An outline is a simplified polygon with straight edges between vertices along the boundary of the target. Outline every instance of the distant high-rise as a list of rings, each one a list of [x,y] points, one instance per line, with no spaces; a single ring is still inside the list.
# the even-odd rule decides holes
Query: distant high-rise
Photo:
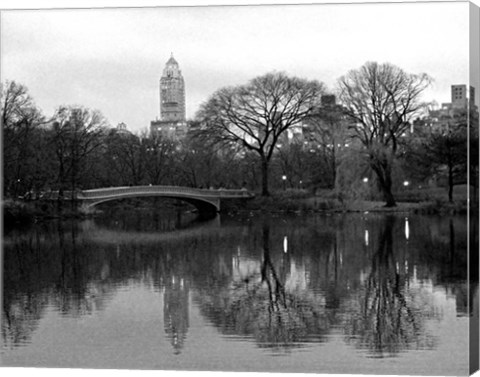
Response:
[[[451,103],[453,108],[467,108],[468,104],[467,93],[467,85],[452,85],[451,88]],[[472,94],[474,88],[470,88]]]
[[[160,97],[160,120],[151,121],[151,132],[152,136],[160,135],[170,138],[176,138],[180,137],[185,133],[186,123],[185,88],[184,78],[183,77],[177,61],[173,58],[173,53],[165,66],[160,81],[159,91]]]
[[[413,123],[420,126],[427,124],[433,132],[446,132],[453,126],[459,123],[460,120],[465,120],[469,119],[470,124],[477,124],[478,120],[478,109],[475,103],[475,88],[471,86],[462,84],[458,85],[451,85],[451,103],[443,103],[440,109],[430,109],[427,116],[421,119],[418,119]]]
[[[185,87],[184,80],[178,64],[172,55],[167,62],[163,71],[163,74],[160,80],[160,110],[161,120],[168,121],[185,121]]]

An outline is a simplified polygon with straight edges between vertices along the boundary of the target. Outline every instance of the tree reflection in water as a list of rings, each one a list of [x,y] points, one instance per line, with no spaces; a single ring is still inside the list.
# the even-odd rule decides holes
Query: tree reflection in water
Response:
[[[426,319],[434,314],[433,309],[429,303],[422,301],[421,292],[410,285],[408,270],[394,252],[393,243],[393,236],[395,221],[395,216],[386,216],[383,227],[379,234],[378,245],[371,258],[370,270],[361,289],[357,291],[352,298],[349,312],[345,319],[345,330],[347,341],[360,348],[367,348],[372,356],[377,357],[392,356],[413,346],[417,348],[433,348],[436,340],[425,330],[424,324]]]
[[[138,286],[163,294],[163,331],[176,354],[180,354],[186,344],[190,323],[190,295],[202,315],[224,335],[236,338],[246,338],[273,351],[284,352],[311,342],[326,343],[333,336],[344,336],[349,344],[369,351],[370,356],[391,356],[412,348],[433,348],[436,340],[426,329],[426,322],[438,314],[431,287],[441,287],[447,296],[456,298],[457,313],[467,315],[466,252],[466,222],[464,218],[447,219],[416,217],[409,218],[410,230],[409,239],[405,242],[403,222],[388,216],[369,216],[369,243],[362,246],[365,236],[365,218],[353,215],[328,217],[322,216],[273,219],[231,220],[175,232],[128,233],[123,227],[106,232],[91,224],[84,230],[75,223],[56,223],[38,226],[26,233],[11,233],[4,241],[4,283],[2,337],[7,348],[27,344],[48,309],[69,317],[79,317],[104,309],[120,287]],[[288,251],[282,247],[288,237]]]
[[[270,241],[270,222],[264,222],[262,226],[262,257],[260,267],[252,269],[239,280],[233,280],[227,288],[220,286],[213,286],[201,291],[198,299],[203,314],[212,321],[226,335],[240,335],[246,337],[253,337],[259,346],[280,349],[286,349],[297,347],[306,342],[323,342],[328,329],[328,325],[324,309],[325,298],[313,294],[307,290],[301,292],[286,289],[290,259],[287,253],[276,265],[271,258]]]
[[[48,226],[48,231],[39,226],[26,233],[14,233],[10,235],[12,242],[4,245],[4,281],[2,317],[2,337],[6,346],[12,348],[28,344],[47,308],[51,308],[65,316],[78,317],[103,309],[113,293],[114,287],[109,281],[109,265],[105,259],[105,253],[79,240],[77,224],[58,222]]]

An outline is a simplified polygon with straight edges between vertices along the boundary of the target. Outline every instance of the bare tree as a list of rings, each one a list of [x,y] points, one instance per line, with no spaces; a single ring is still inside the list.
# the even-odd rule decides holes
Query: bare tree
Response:
[[[35,112],[35,106],[31,97],[28,93],[28,89],[24,85],[16,83],[15,81],[7,81],[2,86],[2,124],[5,130],[11,128],[26,118],[30,118]]]
[[[226,148],[240,148],[253,151],[258,155],[260,161],[262,180],[262,195],[269,195],[268,175],[270,162],[280,136],[286,133],[288,129],[298,125],[311,113],[324,90],[323,84],[294,77],[290,77],[283,73],[270,73],[256,78],[245,85],[223,88],[214,93],[206,103],[202,104],[197,117],[204,127],[198,132],[207,141],[220,144]]]
[[[142,143],[145,149],[145,160],[144,164],[148,179],[150,184],[158,185],[161,184],[166,184],[170,183],[174,174],[174,168],[173,163],[174,157],[178,143],[160,135],[156,137],[148,137],[145,133],[141,137]]]
[[[103,145],[103,140],[104,128],[106,125],[106,121],[99,111],[73,106],[63,106],[58,109],[54,117],[52,142],[54,146],[57,159],[58,171],[59,197],[62,198],[65,188],[69,187],[72,193],[77,189],[78,182],[81,175],[86,173],[85,165],[88,157],[97,149]]]
[[[425,74],[410,74],[395,66],[387,63],[381,64],[374,62],[369,62],[357,70],[353,70],[339,79],[340,100],[346,108],[346,113],[356,124],[352,127],[354,134],[361,142],[365,149],[371,169],[375,172],[386,202],[386,206],[395,206],[396,202],[392,193],[392,165],[398,150],[399,139],[408,129],[410,125],[410,119],[421,111],[424,105],[420,100],[421,93],[429,86],[431,79]]]
[[[192,132],[180,143],[180,147],[178,151],[175,155],[175,170],[177,178],[176,182],[180,184],[194,187],[211,188],[209,187],[237,188],[241,187],[244,179],[241,170],[242,160],[235,149],[223,149],[218,145],[206,143],[200,138],[195,137],[196,133]]]
[[[30,190],[32,185],[39,177],[39,173],[44,166],[43,161],[38,161],[35,157],[41,150],[40,146],[41,142],[39,126],[43,124],[45,120],[40,111],[35,105],[25,86],[12,81],[7,81],[2,86],[1,117],[3,136],[3,147],[4,185],[6,194],[15,196],[19,194],[21,190]]]
[[[146,148],[142,145],[142,141],[139,136],[129,132],[119,132],[114,129],[109,131],[105,140],[105,157],[108,168],[108,174],[114,173],[112,175],[113,180],[110,184],[121,185],[140,185],[145,175],[145,156]]]

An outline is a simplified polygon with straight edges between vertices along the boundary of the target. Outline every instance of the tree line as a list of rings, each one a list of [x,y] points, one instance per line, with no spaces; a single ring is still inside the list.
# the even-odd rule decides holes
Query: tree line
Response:
[[[451,201],[454,184],[474,182],[478,172],[478,120],[478,114],[471,111],[449,119],[447,130],[436,130],[427,120],[422,94],[432,80],[427,74],[411,74],[391,64],[370,62],[358,69],[352,70],[338,80],[335,102],[323,83],[315,80],[306,80],[276,72],[257,77],[245,84],[220,89],[201,105],[194,119],[188,122],[188,132],[185,138],[176,140],[158,135],[154,137],[146,131],[135,133],[112,127],[99,111],[77,106],[60,106],[51,117],[46,117],[35,104],[24,85],[12,81],[2,84],[3,166],[4,197],[13,198],[27,194],[35,197],[46,191],[58,190],[60,195],[80,189],[116,186],[143,185],[176,185],[207,188],[247,188],[268,196],[272,191],[290,188],[314,191],[320,188],[333,190],[340,197],[364,195],[362,183],[369,179],[369,187],[379,191],[388,207],[397,205],[393,194],[402,182],[423,183],[444,176],[446,180]],[[472,154],[469,160],[467,144]]]

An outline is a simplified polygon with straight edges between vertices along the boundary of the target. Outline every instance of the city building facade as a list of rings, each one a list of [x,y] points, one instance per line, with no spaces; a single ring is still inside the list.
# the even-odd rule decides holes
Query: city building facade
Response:
[[[119,122],[121,123],[118,123],[115,129],[118,134],[130,134],[130,133],[127,126],[124,122]]]
[[[300,132],[294,133],[294,140],[300,140],[310,149],[318,147],[319,143],[327,143],[328,147],[333,147],[334,139],[345,139],[348,128],[355,125],[345,114],[345,110],[342,104],[337,103],[336,96],[332,94],[321,95],[321,103],[312,113],[302,125]],[[326,142],[327,139],[331,141]]]
[[[159,86],[159,101],[160,118],[152,121],[150,126],[151,136],[155,137],[159,136],[170,139],[179,139],[185,136],[187,129],[186,116],[185,83],[178,63],[175,59],[172,54],[170,58],[166,63],[161,76]]]
[[[421,131],[429,133],[444,133],[449,131],[451,127],[466,121],[468,120],[470,124],[478,124],[478,109],[475,103],[475,89],[466,85],[451,85],[451,102],[447,103],[442,103],[441,107],[437,109],[428,109],[428,115],[414,122],[414,127],[417,131]]]

